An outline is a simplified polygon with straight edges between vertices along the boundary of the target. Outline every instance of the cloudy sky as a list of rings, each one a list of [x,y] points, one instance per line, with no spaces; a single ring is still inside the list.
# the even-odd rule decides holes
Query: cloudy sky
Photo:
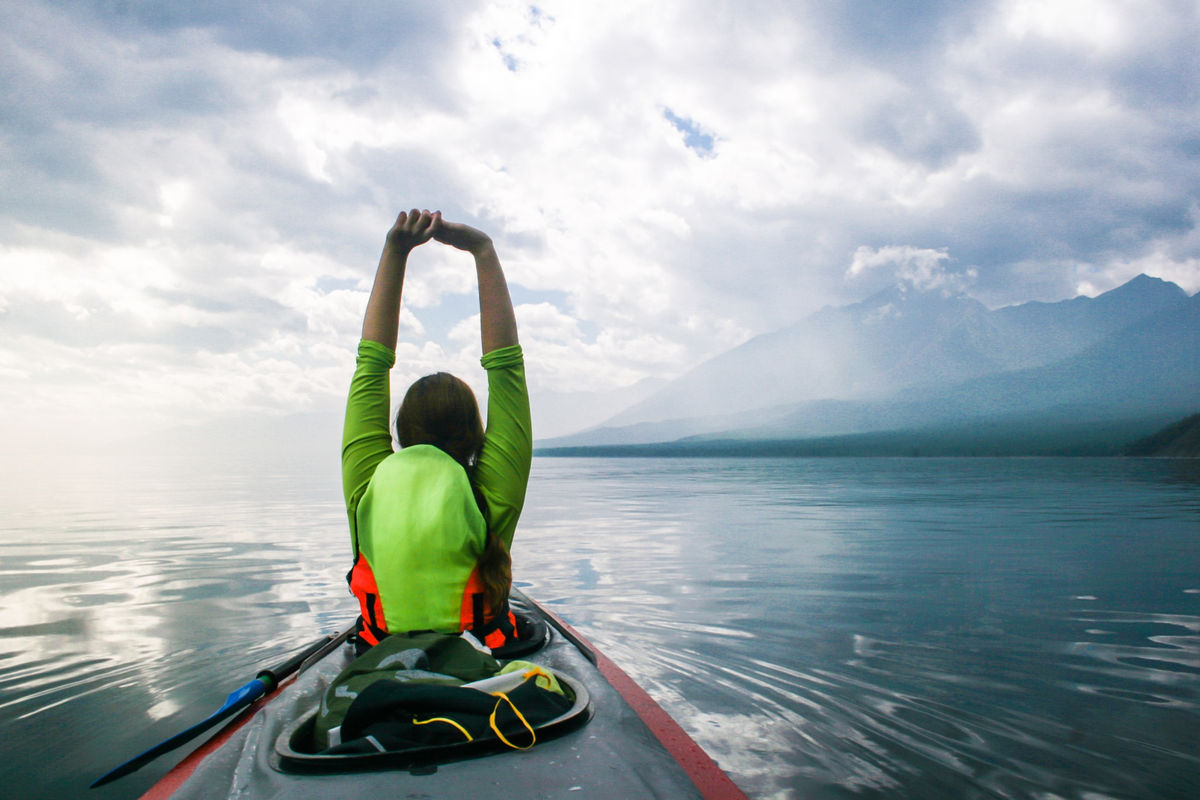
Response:
[[[185,2],[174,0],[20,1],[0,8],[0,433],[11,448],[53,448],[191,421],[293,413],[338,415],[379,246],[399,209],[433,208],[492,233],[513,288],[534,398],[550,421],[538,434],[566,433],[563,400],[585,409],[576,392],[602,394],[648,377],[670,377],[754,335],[787,324],[827,304],[851,303],[898,279],[966,290],[991,306],[1104,292],[1143,271],[1200,291],[1200,7],[1196,2],[1077,0],[989,2],[580,2]],[[442,367],[479,382],[476,304],[470,259],[432,244],[410,260],[395,385]]]

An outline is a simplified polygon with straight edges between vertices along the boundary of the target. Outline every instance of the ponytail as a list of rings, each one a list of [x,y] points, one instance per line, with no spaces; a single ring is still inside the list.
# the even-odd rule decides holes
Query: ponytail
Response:
[[[484,596],[487,608],[494,614],[501,613],[508,599],[511,583],[511,555],[501,539],[488,525],[484,551],[478,562],[479,576],[484,586]],[[486,523],[488,516],[487,502],[473,480],[472,488],[478,505]]]

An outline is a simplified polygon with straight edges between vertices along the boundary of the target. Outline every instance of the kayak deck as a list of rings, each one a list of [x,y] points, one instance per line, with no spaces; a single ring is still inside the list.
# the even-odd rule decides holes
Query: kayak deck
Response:
[[[524,658],[577,681],[590,697],[592,717],[584,724],[524,751],[508,751],[488,756],[401,769],[305,774],[288,771],[279,755],[297,721],[310,714],[325,689],[354,658],[354,648],[346,644],[306,670],[255,713],[231,725],[182,762],[143,797],[153,800],[166,797],[197,800],[224,797],[322,799],[341,796],[452,798],[484,796],[591,798],[744,798],[743,794],[695,743],[623,672],[584,642],[578,634],[515,590],[514,605],[549,622],[550,635],[544,648]]]

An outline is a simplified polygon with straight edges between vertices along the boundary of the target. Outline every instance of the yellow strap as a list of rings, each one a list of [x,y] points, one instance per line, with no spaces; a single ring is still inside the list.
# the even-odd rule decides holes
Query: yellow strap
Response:
[[[504,744],[514,749],[523,750],[530,749],[536,742],[536,735],[533,728],[508,696],[502,692],[497,692],[492,695],[500,698],[496,703],[489,718],[490,727]],[[501,700],[507,702],[517,717],[531,735],[531,741],[529,745],[523,747],[512,743],[501,732],[496,721],[496,716],[501,704]]]
[[[526,679],[533,677],[543,677],[549,679],[553,677],[539,666],[534,666],[533,668],[528,670],[523,673],[522,677]],[[540,683],[536,684],[542,688],[547,688]]]
[[[434,722],[441,722],[450,724],[461,732],[466,738],[468,742],[474,741],[472,735],[460,724],[452,719],[440,717],[423,720],[413,719],[413,725],[422,725]]]

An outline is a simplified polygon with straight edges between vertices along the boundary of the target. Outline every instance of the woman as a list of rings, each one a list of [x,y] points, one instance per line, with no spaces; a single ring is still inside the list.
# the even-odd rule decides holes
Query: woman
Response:
[[[490,647],[500,647],[516,635],[507,600],[511,579],[509,549],[524,499],[530,469],[532,442],[528,397],[514,313],[502,269],[489,236],[473,228],[443,220],[440,213],[414,210],[400,213],[387,236],[368,304],[347,406],[343,440],[342,471],[355,562],[347,579],[362,608],[358,629],[360,646],[372,646],[387,634],[420,631],[455,632],[467,630]],[[396,430],[401,449],[394,453],[389,428],[389,372],[394,363],[402,287],[408,253],[431,239],[470,253],[474,257],[478,282],[484,367],[488,373],[488,425],[485,433],[474,396],[466,383],[443,372],[420,379],[409,388],[396,417]]]

